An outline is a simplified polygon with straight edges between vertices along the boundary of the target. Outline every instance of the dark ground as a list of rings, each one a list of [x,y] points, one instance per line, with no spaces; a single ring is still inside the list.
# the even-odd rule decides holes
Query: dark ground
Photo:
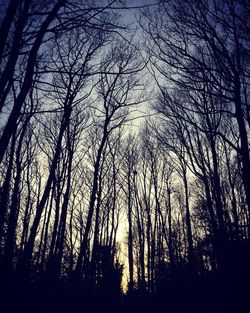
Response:
[[[0,312],[7,313],[35,312],[86,313],[139,312],[147,313],[151,312],[182,313],[237,313],[250,312],[250,296],[249,292],[250,274],[241,272],[221,275],[207,275],[202,278],[190,279],[179,279],[163,283],[160,291],[154,294],[143,293],[137,290],[133,294],[127,295],[119,295],[107,294],[107,290],[98,290],[92,291],[87,286],[64,282],[53,283],[46,282],[29,285],[25,285],[14,277],[12,281],[1,285],[1,290],[0,297],[1,301]]]

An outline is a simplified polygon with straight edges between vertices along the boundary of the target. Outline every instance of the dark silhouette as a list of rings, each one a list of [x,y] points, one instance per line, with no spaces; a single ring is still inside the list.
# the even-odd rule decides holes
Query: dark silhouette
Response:
[[[130,1],[82,1],[56,0],[50,1],[10,0],[0,2],[0,312],[174,312],[178,313],[231,312],[247,312],[250,308],[248,301],[250,274],[250,160],[249,152],[250,126],[249,82],[250,74],[250,6],[245,0],[170,0],[145,3],[141,0],[132,7]],[[126,19],[131,20],[131,12],[136,13],[134,25],[126,25]]]

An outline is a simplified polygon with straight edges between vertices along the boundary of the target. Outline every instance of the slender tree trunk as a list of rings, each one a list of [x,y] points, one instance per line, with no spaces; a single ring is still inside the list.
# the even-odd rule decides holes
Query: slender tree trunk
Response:
[[[216,263],[216,260],[218,264],[218,256],[220,247],[218,245],[218,235],[217,224],[215,218],[215,217],[211,195],[208,181],[206,176],[204,175],[202,178],[202,183],[203,181],[205,191],[206,199],[206,205],[208,210],[210,221],[210,226],[212,249],[211,262],[212,268],[215,272],[217,266]]]
[[[21,239],[20,248],[19,259],[21,257],[25,243],[27,238],[28,232],[29,218],[31,207],[31,191],[30,172],[30,168],[31,167],[27,166],[26,176],[27,192],[27,201],[25,207],[23,222]],[[30,163],[31,163],[30,159],[29,162]]]
[[[227,152],[225,147],[226,162],[227,166],[229,184],[231,189],[231,194],[232,198],[231,203],[232,207],[233,219],[234,228],[233,226],[233,239],[237,239],[236,240],[238,243],[240,239],[239,222],[239,218],[237,208],[237,203],[235,191],[235,185],[234,180],[232,177],[228,153]]]
[[[104,127],[104,131],[101,143],[97,153],[97,155],[94,167],[94,171],[92,188],[90,198],[88,213],[87,220],[84,233],[83,238],[81,242],[80,249],[79,253],[75,270],[76,275],[80,277],[81,277],[83,269],[83,260],[86,256],[86,253],[88,245],[89,235],[90,231],[95,207],[96,197],[98,190],[98,180],[101,162],[101,159],[102,155],[106,142],[108,138],[107,128],[108,126],[108,121],[106,120]]]
[[[16,240],[16,232],[17,224],[20,208],[20,203],[19,199],[20,195],[20,187],[22,170],[21,157],[21,152],[23,141],[26,131],[27,127],[30,117],[28,117],[25,122],[20,136],[16,153],[16,174],[10,209],[10,213],[8,223],[7,235],[6,239],[5,248],[5,255],[4,257],[6,264],[8,270],[11,270],[12,264],[13,255],[15,250]]]
[[[67,172],[67,183],[66,190],[64,195],[61,213],[59,228],[58,240],[56,252],[56,256],[55,273],[56,277],[59,277],[61,272],[62,261],[64,248],[65,235],[66,225],[67,215],[69,202],[71,186],[71,178],[72,168],[73,156],[74,154],[70,147],[68,147],[69,151],[68,171]]]
[[[184,163],[183,166],[183,179],[185,196],[185,200],[186,216],[185,222],[186,222],[187,235],[188,249],[188,262],[191,269],[193,272],[195,269],[195,259],[194,255],[193,238],[192,231],[190,214],[189,201],[189,196],[188,185],[186,169]]]
[[[8,165],[5,178],[0,195],[0,242],[1,242],[3,234],[4,234],[4,227],[6,220],[6,213],[8,208],[8,204],[10,192],[11,180],[12,172],[13,168],[15,151],[16,137],[16,129],[13,135],[10,151],[10,154],[8,162]]]
[[[213,163],[213,173],[212,182],[213,180],[214,193],[216,213],[218,221],[218,234],[217,238],[218,244],[221,247],[218,249],[218,253],[219,259],[217,260],[221,263],[219,265],[220,269],[224,271],[228,266],[230,261],[229,258],[228,251],[228,247],[227,232],[225,226],[223,210],[222,202],[221,197],[221,186],[219,173],[217,156],[214,139],[210,139],[211,145],[211,147]]]
[[[91,264],[91,279],[93,280],[94,286],[97,281],[98,275],[99,277],[98,268],[99,254],[100,240],[99,236],[100,230],[100,225],[99,227],[100,219],[100,208],[101,204],[102,188],[102,178],[103,166],[101,166],[99,178],[99,185],[97,197],[96,211],[95,218],[94,234],[93,243],[92,253]],[[107,226],[107,233],[108,231],[108,224]],[[109,221],[107,219],[107,225]],[[109,211],[108,209],[108,213],[109,215]]]
[[[3,54],[7,40],[11,26],[14,20],[15,14],[16,16],[16,11],[19,4],[20,0],[11,0],[7,9],[6,12],[5,16],[1,24],[0,31],[0,39],[1,37],[0,46],[0,65],[1,63]]]
[[[245,122],[243,112],[241,100],[241,89],[240,78],[236,76],[235,81],[235,86],[234,91],[235,99],[234,97],[235,107],[235,114],[238,125],[241,145],[240,148],[241,155],[242,169],[242,178],[245,191],[246,198],[246,202],[248,207],[249,219],[250,217],[250,163],[249,152],[248,137]],[[250,234],[250,226],[248,230]],[[248,224],[250,224],[250,221],[248,221]]]
[[[172,231],[172,210],[171,195],[171,191],[169,187],[167,189],[167,198],[168,216],[168,244],[169,254],[170,270],[171,274],[173,274],[175,261],[174,256],[173,244]]]
[[[19,56],[20,49],[22,41],[23,30],[27,21],[28,17],[28,13],[30,6],[31,0],[25,0],[23,7],[20,13],[14,34],[12,46],[7,63],[1,76],[0,81],[0,112],[1,112],[11,85],[13,81],[13,76],[17,60]],[[4,42],[3,44],[1,40],[0,49],[3,53],[4,46]],[[6,21],[6,25],[13,21],[9,20],[10,21]],[[11,1],[16,2],[16,6],[19,1]],[[8,36],[8,34],[3,34],[3,36]],[[9,5],[13,7],[12,3]],[[11,12],[12,15],[15,12]],[[7,37],[3,39],[7,40]],[[7,26],[10,27],[10,25]]]
[[[55,175],[58,162],[60,156],[61,150],[62,141],[64,132],[69,122],[70,118],[71,108],[67,108],[64,116],[62,122],[58,137],[54,155],[50,168],[50,172],[44,189],[43,195],[38,205],[32,227],[31,228],[30,235],[27,243],[24,249],[22,262],[23,266],[28,268],[32,257],[32,253],[38,228],[43,211],[46,203],[49,197],[51,190],[51,186],[55,178]]]
[[[55,190],[55,184],[53,184],[51,193],[50,202],[48,206],[49,206],[48,214],[47,221],[45,227],[45,231],[43,241],[43,247],[41,259],[40,266],[40,267],[42,271],[45,267],[45,262],[47,246],[48,240],[49,228],[51,216],[53,205],[53,198]],[[47,215],[47,214],[45,214],[45,218]]]
[[[35,64],[37,59],[37,55],[45,34],[47,31],[48,27],[54,19],[57,14],[59,10],[64,4],[66,0],[58,0],[58,1],[53,8],[41,26],[36,36],[36,38],[30,51],[27,63],[26,70],[21,90],[15,101],[13,108],[10,114],[7,122],[2,133],[0,140],[0,165],[2,161],[7,148],[14,129],[18,119],[20,115],[21,109],[25,101],[27,95],[32,85]]]
[[[144,261],[145,255],[145,238],[143,228],[143,219],[140,215],[142,214],[142,208],[139,204],[137,187],[136,184],[136,180],[135,182],[135,194],[136,206],[137,226],[138,231],[139,247],[140,247],[139,254],[139,261],[141,277],[140,276],[140,281],[138,284],[142,291],[145,291],[146,284],[145,277],[145,259]]]
[[[129,169],[127,178],[128,190],[128,229],[129,227],[128,234],[128,251],[129,271],[129,292],[133,292],[134,286],[134,269],[133,250],[133,242],[132,219],[132,188],[131,183],[132,171],[129,164]]]

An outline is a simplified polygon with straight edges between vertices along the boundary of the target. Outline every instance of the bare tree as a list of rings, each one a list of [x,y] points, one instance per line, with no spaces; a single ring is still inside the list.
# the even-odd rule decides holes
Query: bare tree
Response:
[[[102,102],[102,107],[97,107],[96,111],[100,114],[99,119],[101,119],[102,134],[99,147],[95,158],[93,179],[88,211],[88,215],[83,239],[81,245],[78,259],[76,267],[76,272],[82,275],[83,266],[83,262],[88,244],[90,230],[95,207],[96,198],[98,190],[98,178],[102,159],[109,136],[113,131],[122,126],[128,115],[129,111],[129,107],[140,103],[141,99],[133,100],[131,98],[132,92],[138,87],[139,81],[135,74],[141,70],[141,66],[135,48],[128,46],[125,51],[121,43],[120,46],[113,47],[105,60],[100,79],[98,90],[99,97]]]

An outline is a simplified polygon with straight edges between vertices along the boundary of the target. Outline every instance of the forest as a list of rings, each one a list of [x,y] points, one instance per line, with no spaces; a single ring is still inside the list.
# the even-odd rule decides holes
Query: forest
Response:
[[[250,2],[246,0],[42,0],[0,0],[0,312],[70,312],[74,313],[117,312],[217,313],[244,312],[249,311],[250,252]]]

